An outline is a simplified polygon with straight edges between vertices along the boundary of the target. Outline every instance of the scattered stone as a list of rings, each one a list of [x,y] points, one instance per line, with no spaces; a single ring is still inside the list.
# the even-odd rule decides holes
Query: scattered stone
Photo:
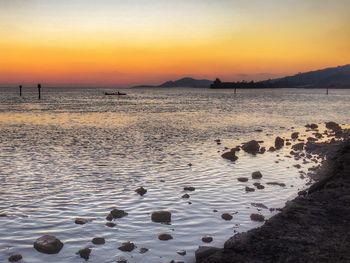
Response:
[[[88,260],[90,256],[91,252],[91,249],[89,248],[86,248],[79,250],[77,254],[79,254],[81,258],[86,259],[84,260]]]
[[[112,221],[114,219],[119,219],[124,217],[128,215],[128,213],[123,210],[115,209],[114,209],[107,215],[106,219],[109,221]]]
[[[236,179],[240,182],[248,182],[248,178],[244,177],[239,177]]]
[[[262,175],[260,171],[256,171],[252,173],[252,178],[255,179],[261,179],[262,177]]]
[[[294,132],[291,134],[291,138],[294,140],[296,140],[299,136],[299,132]]]
[[[269,208],[265,205],[261,203],[251,203],[252,206],[259,208],[267,209]]]
[[[202,237],[202,242],[207,243],[211,243],[213,240],[213,238],[209,236],[204,236],[206,237]]]
[[[302,151],[304,148],[305,144],[303,143],[299,143],[292,146],[292,148],[293,150],[298,151]]]
[[[116,224],[112,222],[107,222],[105,225],[108,227],[112,228],[116,226]]]
[[[260,154],[264,154],[266,152],[266,148],[265,147],[261,147],[259,152]]]
[[[263,215],[259,214],[252,214],[251,213],[250,218],[252,221],[260,222],[264,222],[265,218]]]
[[[275,142],[275,148],[277,149],[281,149],[284,145],[284,139],[283,139],[280,137],[276,137]]]
[[[232,161],[235,161],[239,158],[235,155],[235,151],[232,151],[231,149],[231,151],[223,153],[221,156],[222,156],[222,158]]]
[[[271,152],[277,151],[276,150],[276,148],[272,146],[271,146],[268,151]]]
[[[271,185],[275,185],[283,187],[287,186],[283,183],[273,182],[269,182],[265,184]]]
[[[96,237],[92,239],[92,243],[96,245],[101,245],[105,244],[105,239],[102,237]]]
[[[154,222],[161,223],[170,223],[171,221],[171,213],[168,211],[155,211],[157,212],[153,212],[151,216],[151,220]]]
[[[201,259],[206,258],[220,250],[219,248],[206,246],[199,246],[199,247],[195,252],[195,256],[196,260],[200,260]]]
[[[240,151],[240,146],[236,146],[236,147],[231,149],[231,151],[238,152]]]
[[[189,194],[185,194],[181,196],[183,197],[182,198],[186,199],[190,198],[190,195]]]
[[[139,253],[142,254],[143,254],[149,251],[149,249],[147,248],[140,248]]]
[[[262,132],[264,130],[260,129],[256,129],[255,132]]]
[[[256,189],[246,186],[245,189],[246,192],[254,192],[255,190]]]
[[[58,239],[54,236],[48,235],[44,235],[36,240],[34,243],[34,248],[38,251],[42,253],[49,254],[55,254],[59,253],[62,248],[64,244]]]
[[[184,187],[184,190],[187,191],[195,191],[195,187],[190,186],[188,187]]]
[[[136,246],[131,242],[130,241],[126,242],[122,243],[122,244],[118,249],[124,252],[130,252],[134,250]]]
[[[251,154],[255,154],[259,152],[260,148],[260,147],[259,143],[255,140],[252,140],[248,142],[243,144],[242,147],[242,149],[246,152]]]
[[[297,164],[292,166],[296,167],[294,168],[300,169],[301,167],[301,165],[299,164]]]
[[[177,251],[177,255],[178,254],[182,256],[185,256],[186,254],[186,250],[181,250]]]
[[[173,239],[173,238],[170,234],[164,233],[163,233],[159,235],[158,238],[159,240],[163,241],[167,241]]]
[[[318,125],[316,124],[312,124],[314,123],[305,125],[305,127],[310,129],[314,130],[318,128]]]
[[[75,220],[75,224],[78,224],[83,225],[91,221],[91,219],[80,218],[76,218]]]
[[[286,142],[286,146],[290,146],[291,144],[291,142]]]
[[[8,259],[9,262],[17,262],[21,260],[22,260],[23,257],[21,256],[23,255],[17,254],[13,255],[11,255]]]
[[[331,122],[326,122],[326,128],[331,130],[335,132],[336,131],[338,131],[342,129],[339,124],[338,124],[335,122],[329,121]]]
[[[141,196],[142,196],[147,193],[147,190],[143,187],[139,187],[141,188],[138,188],[134,191],[137,193]]]
[[[221,215],[222,219],[223,219],[227,221],[228,221],[232,220],[233,216],[228,213],[224,213],[223,215],[222,213],[222,217]]]
[[[127,263],[127,260],[123,258],[119,258],[118,260],[117,258],[117,263]]]

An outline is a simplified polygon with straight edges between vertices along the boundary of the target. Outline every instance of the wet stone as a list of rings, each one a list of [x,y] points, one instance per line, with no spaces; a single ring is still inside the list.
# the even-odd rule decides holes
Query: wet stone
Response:
[[[240,182],[248,182],[248,178],[244,177],[240,177],[236,179]]]
[[[159,235],[158,238],[159,240],[163,241],[167,241],[173,239],[173,237],[169,234],[163,233]]]
[[[202,238],[202,242],[207,243],[211,243],[213,240],[213,238],[209,236],[206,236]]]
[[[142,254],[143,254],[149,251],[149,249],[147,248],[140,248],[139,253]]]
[[[260,171],[256,171],[252,173],[252,179],[261,179],[262,177],[262,175]]]
[[[105,225],[108,227],[112,228],[116,226],[116,224],[111,222],[107,222]]]
[[[105,239],[102,237],[96,237],[92,239],[92,243],[96,245],[101,245],[105,244]]]
[[[186,194],[182,195],[183,200],[184,199],[186,199],[190,198],[190,195],[189,194]]]
[[[114,219],[119,219],[124,217],[128,215],[128,213],[123,210],[115,209],[114,209],[107,215],[106,219],[109,221],[112,221]]]
[[[134,191],[137,193],[141,196],[142,196],[147,193],[147,190],[143,187],[139,187],[141,188],[138,188]]]
[[[248,192],[254,192],[255,190],[255,189],[247,186],[246,188],[245,186],[245,191]]]
[[[187,191],[195,191],[195,187],[190,186],[188,187],[184,187],[184,190]]]
[[[263,215],[259,214],[252,214],[251,213],[250,218],[252,221],[260,222],[264,222],[265,218]]]
[[[17,262],[21,260],[22,260],[23,256],[22,258],[22,255],[18,254],[13,254],[15,255],[11,255],[8,259],[9,262]]]
[[[91,252],[91,249],[89,248],[85,248],[80,250],[79,249],[78,253],[80,256],[82,258],[86,260],[88,260],[90,256]]]
[[[42,253],[49,254],[55,254],[59,253],[63,246],[63,243],[58,239],[54,236],[48,235],[44,235],[36,240],[34,243],[34,248],[38,251]]]
[[[118,249],[124,252],[130,252],[135,249],[136,246],[132,242],[128,241],[129,242],[122,243],[122,244]]]
[[[225,221],[229,221],[232,220],[233,216],[228,213],[225,213],[221,215],[222,219],[227,220]]]
[[[167,223],[171,222],[171,213],[168,211],[157,211],[152,213],[151,218],[152,221],[158,223]]]
[[[186,254],[186,250],[178,250],[177,253],[178,254],[182,256],[185,256]]]

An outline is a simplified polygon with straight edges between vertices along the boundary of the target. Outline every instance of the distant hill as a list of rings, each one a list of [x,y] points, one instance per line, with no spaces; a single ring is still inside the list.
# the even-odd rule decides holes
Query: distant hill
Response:
[[[213,82],[212,80],[202,79],[200,79],[200,80],[188,77],[186,77],[178,80],[172,81],[168,81],[158,86],[159,87],[184,87],[203,88],[209,88],[210,86]]]
[[[269,84],[274,87],[311,87],[339,87],[350,88],[350,64],[348,65],[340,66],[302,73],[277,79],[263,81],[260,83]]]

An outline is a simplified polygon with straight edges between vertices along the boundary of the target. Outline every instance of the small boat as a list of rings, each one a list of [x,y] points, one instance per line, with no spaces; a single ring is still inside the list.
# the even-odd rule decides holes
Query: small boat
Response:
[[[106,95],[121,96],[128,95],[126,93],[122,93],[118,91],[116,92],[107,92],[103,93]]]

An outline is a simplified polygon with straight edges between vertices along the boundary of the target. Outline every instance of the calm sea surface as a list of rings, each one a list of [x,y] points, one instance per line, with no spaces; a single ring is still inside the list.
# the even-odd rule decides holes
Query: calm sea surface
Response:
[[[274,214],[267,209],[257,210],[251,203],[263,203],[269,208],[283,207],[286,201],[295,197],[309,179],[300,179],[300,173],[313,165],[285,157],[291,148],[253,156],[240,152],[238,161],[233,163],[220,158],[225,146],[231,148],[248,140],[255,139],[264,141],[263,146],[269,148],[277,135],[290,137],[292,127],[305,131],[303,126],[308,123],[319,123],[330,120],[349,124],[350,100],[350,90],[331,90],[328,96],[321,89],[305,90],[280,89],[276,90],[239,90],[235,96],[231,90],[216,91],[201,89],[140,89],[126,90],[128,97],[104,96],[102,89],[43,89],[43,100],[37,101],[35,89],[24,89],[24,96],[19,98],[17,89],[4,89],[0,90],[0,214],[8,214],[0,219],[0,262],[6,262],[10,254],[21,253],[26,263],[69,262],[85,262],[75,252],[85,247],[92,247],[90,262],[114,262],[125,259],[129,262],[166,263],[172,260],[194,262],[194,252],[202,243],[201,238],[206,235],[212,236],[214,240],[210,246],[222,246],[225,240],[237,232],[245,231],[261,225],[250,220],[250,213],[261,213],[268,218]],[[65,245],[58,255],[44,255],[33,249],[33,241],[45,234],[56,235]],[[245,186],[254,187],[252,178],[246,183],[237,182],[238,177],[251,177],[251,173],[259,169],[264,176],[260,181],[266,189],[245,193]],[[122,209],[130,213],[127,217],[117,220],[114,228],[105,227],[107,213],[114,208]],[[152,211],[167,210],[172,212],[172,221],[170,225],[153,223],[150,218]],[[117,249],[125,241],[133,241],[138,248],[128,254]],[[184,186],[192,186],[197,189],[190,193],[190,199],[182,199]],[[98,246],[91,243],[93,237],[104,237],[107,244]],[[73,222],[78,217],[95,219],[84,225],[78,225]],[[142,185],[149,191],[142,198],[133,191]],[[157,240],[160,233],[170,233],[174,238],[169,241]],[[224,221],[221,217],[221,213],[233,213],[233,221]],[[285,183],[286,187],[265,184],[273,181]],[[149,248],[148,253],[140,254],[139,248]],[[187,254],[183,256],[177,254],[177,250],[186,250]],[[297,169],[293,165],[302,163],[302,169]],[[222,145],[216,145],[215,139],[221,139]]]

